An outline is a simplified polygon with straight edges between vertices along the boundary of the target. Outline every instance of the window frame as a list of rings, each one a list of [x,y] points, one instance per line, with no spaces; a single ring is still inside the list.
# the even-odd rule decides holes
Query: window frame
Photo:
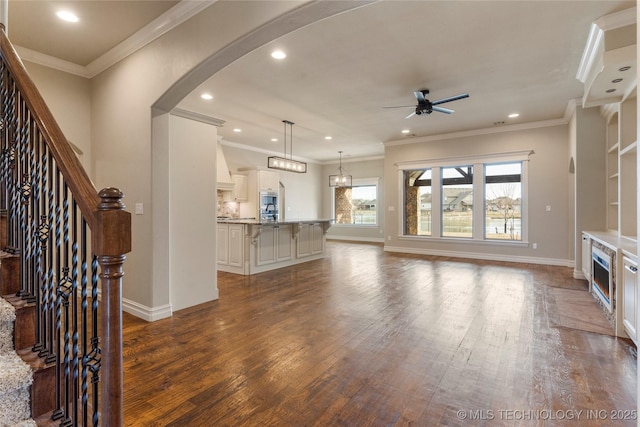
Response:
[[[398,224],[398,239],[424,241],[428,240],[467,243],[480,243],[490,245],[509,246],[529,246],[528,225],[528,206],[529,202],[528,185],[528,169],[529,157],[534,153],[533,149],[509,152],[471,156],[462,156],[401,162],[396,162],[398,181],[398,199],[399,213],[397,218]],[[411,235],[405,234],[406,227],[404,175],[407,170],[432,169],[432,184],[437,181],[438,185],[432,185],[432,200],[437,201],[439,206],[432,206],[432,212],[440,211],[442,200],[441,169],[447,167],[453,167],[461,165],[473,165],[474,174],[473,189],[473,205],[479,207],[474,210],[472,230],[473,234],[471,238],[465,237],[443,237],[440,215],[432,215],[432,235]],[[521,162],[522,197],[521,206],[522,240],[512,240],[486,239],[484,227],[485,223],[485,169],[484,164],[510,163]],[[480,210],[483,214],[475,214]]]
[[[362,224],[350,223],[348,224],[335,222],[331,227],[344,227],[367,228],[380,227],[380,209],[379,198],[380,178],[353,178],[351,188],[355,187],[370,186],[375,186],[376,198],[376,203],[375,224]],[[335,187],[332,187],[332,214],[335,218],[336,212]]]

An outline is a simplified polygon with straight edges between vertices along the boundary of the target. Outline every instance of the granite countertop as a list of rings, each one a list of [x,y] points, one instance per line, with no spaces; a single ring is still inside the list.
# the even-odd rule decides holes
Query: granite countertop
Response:
[[[254,218],[221,218],[219,217],[216,219],[217,223],[239,224],[256,225],[271,226],[292,224],[309,223],[329,222],[333,222],[335,219],[288,219],[280,221],[261,221]]]

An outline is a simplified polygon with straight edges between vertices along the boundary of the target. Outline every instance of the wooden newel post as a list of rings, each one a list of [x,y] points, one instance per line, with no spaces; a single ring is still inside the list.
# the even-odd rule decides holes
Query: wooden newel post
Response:
[[[101,375],[102,386],[100,403],[101,425],[107,427],[118,427],[123,425],[123,397],[122,288],[123,264],[126,258],[125,254],[131,251],[131,213],[124,211],[123,196],[122,192],[114,188],[107,188],[98,192],[101,200],[96,213],[96,229],[92,231],[93,246],[100,268],[101,290],[102,294],[101,303]]]

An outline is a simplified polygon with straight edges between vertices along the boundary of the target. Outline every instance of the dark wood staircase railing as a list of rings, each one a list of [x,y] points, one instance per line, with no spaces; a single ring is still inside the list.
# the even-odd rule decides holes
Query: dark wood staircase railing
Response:
[[[110,427],[123,425],[122,310],[122,279],[125,256],[131,249],[131,217],[122,204],[122,192],[111,187],[97,192],[7,37],[4,27],[0,25],[0,246],[0,293],[18,308],[14,339],[18,353],[34,368],[34,383],[31,389],[33,418],[50,417],[54,425],[69,426],[101,425]]]

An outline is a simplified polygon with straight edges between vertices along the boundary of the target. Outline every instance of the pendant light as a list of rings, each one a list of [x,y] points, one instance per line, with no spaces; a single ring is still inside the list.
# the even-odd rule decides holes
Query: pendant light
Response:
[[[292,141],[293,143],[292,132],[293,122],[287,120],[283,120],[284,126],[284,153],[283,157],[273,156],[268,157],[268,168],[281,170],[290,172],[303,173],[307,173],[307,163],[293,160],[292,155]],[[291,149],[289,158],[287,158],[287,126],[289,126],[290,132],[290,141]]]
[[[341,163],[341,159],[342,151],[338,151],[340,156],[340,161],[337,175],[329,175],[329,187],[352,187],[352,176],[347,173],[342,167]]]

